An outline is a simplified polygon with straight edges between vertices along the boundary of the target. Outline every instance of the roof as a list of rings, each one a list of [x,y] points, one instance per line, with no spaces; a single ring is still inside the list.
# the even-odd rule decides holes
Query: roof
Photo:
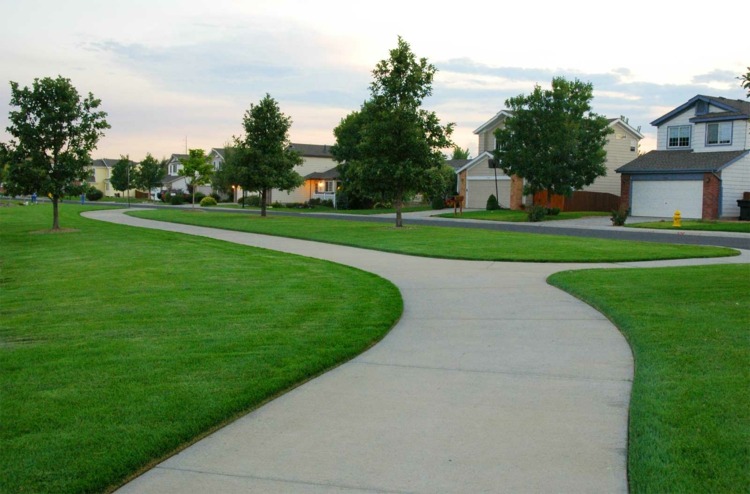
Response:
[[[456,170],[457,174],[474,166],[479,163],[484,161],[486,159],[491,159],[494,157],[490,152],[486,151],[476,157],[472,159],[467,161],[464,165]]]
[[[623,118],[619,117],[617,118],[612,118],[608,119],[609,126],[613,126],[617,124],[621,125],[624,128],[639,139],[643,139],[644,137],[639,130],[634,128],[627,123]]]
[[[166,185],[174,182],[185,177],[171,175],[167,175],[163,177],[161,181],[163,185]]]
[[[223,160],[225,159],[225,148],[212,148],[210,152],[209,151],[209,155],[214,152]]]
[[[309,174],[304,177],[305,180],[329,180],[338,179],[340,175],[339,176],[338,168],[334,167],[323,172],[314,172]]]
[[[725,111],[697,115],[689,120],[692,122],[697,122],[715,120],[725,120],[750,119],[750,102],[739,100],[733,100],[721,97],[717,97],[702,95],[697,95],[685,103],[652,122],[651,125],[657,126],[687,110],[701,101],[720,108]]]
[[[331,145],[304,144],[298,143],[291,143],[290,148],[298,152],[301,156],[310,157],[316,157],[333,158],[333,157],[330,151]]]
[[[719,152],[708,152],[696,153],[691,150],[674,151],[670,150],[655,150],[641,156],[617,169],[617,173],[639,174],[654,173],[680,173],[715,172],[722,169],[748,154],[750,150],[746,150]]]
[[[119,160],[120,159],[109,159],[104,158],[100,159],[97,159],[92,161],[92,165],[96,167],[97,166],[103,166],[109,168],[113,167]]]
[[[505,118],[509,116],[512,116],[513,112],[506,110],[501,110],[490,119],[474,131],[474,134],[478,134],[483,131],[495,125],[501,118]]]
[[[451,166],[454,170],[458,170],[460,169],[471,161],[473,161],[470,159],[450,159],[445,161],[445,163],[449,166]]]

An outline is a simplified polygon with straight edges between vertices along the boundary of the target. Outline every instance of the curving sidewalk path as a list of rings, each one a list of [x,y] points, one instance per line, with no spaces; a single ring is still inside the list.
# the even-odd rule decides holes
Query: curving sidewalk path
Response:
[[[616,266],[611,264],[534,264],[429,259],[298,240],[137,219],[112,210],[84,213],[89,218],[141,227],[185,233],[333,261],[376,273],[398,285],[404,300],[404,315],[385,339],[364,354],[278,398],[165,461],[117,491],[122,493],[255,492],[269,493],[388,492],[547,492],[594,493],[627,492],[626,461],[628,404],[633,372],[632,352],[618,330],[596,310],[544,282],[551,273],[568,269]],[[745,256],[727,262],[748,262]]]

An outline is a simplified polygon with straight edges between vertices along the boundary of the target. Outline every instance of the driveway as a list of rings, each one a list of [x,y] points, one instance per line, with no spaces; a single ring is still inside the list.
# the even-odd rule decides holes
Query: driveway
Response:
[[[617,329],[596,310],[544,282],[555,271],[613,265],[536,264],[440,260],[399,255],[292,239],[141,220],[123,215],[121,211],[94,211],[84,216],[106,221],[191,234],[333,261],[379,274],[397,285],[404,299],[404,315],[386,338],[364,354],[268,403],[151,469],[118,492],[221,492],[319,493],[326,492],[559,492],[582,493],[627,492],[626,465],[628,404],[633,370],[631,350]]]

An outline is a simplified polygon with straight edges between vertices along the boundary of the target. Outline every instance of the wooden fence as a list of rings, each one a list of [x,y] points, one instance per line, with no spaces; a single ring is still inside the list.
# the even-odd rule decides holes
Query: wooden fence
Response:
[[[603,211],[608,212],[619,209],[620,197],[612,194],[594,192],[578,191],[568,198],[558,195],[554,195],[549,206],[559,208],[563,211]],[[534,204],[548,206],[547,197],[547,191],[534,194]]]

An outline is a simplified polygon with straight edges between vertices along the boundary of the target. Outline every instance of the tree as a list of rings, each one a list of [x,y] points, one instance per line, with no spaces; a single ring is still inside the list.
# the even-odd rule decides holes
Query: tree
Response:
[[[748,91],[747,96],[745,97],[750,98],[750,67],[747,67],[748,72],[744,74],[737,78],[738,79],[740,80],[740,86]]]
[[[470,159],[470,152],[468,146],[466,149],[462,149],[462,148],[458,146],[454,146],[452,155],[451,159]]]
[[[506,100],[506,104],[512,114],[505,120],[505,126],[494,131],[498,148],[493,152],[497,165],[508,175],[517,175],[525,180],[524,194],[532,194],[546,190],[550,199],[553,194],[569,196],[576,190],[590,184],[598,177],[606,174],[604,145],[608,134],[612,132],[607,119],[592,112],[590,102],[593,96],[593,85],[576,80],[571,82],[561,77],[552,79],[552,90],[543,90],[538,84],[529,96],[522,95]]]
[[[213,167],[208,156],[206,156],[204,150],[200,149],[190,149],[188,157],[181,160],[183,168],[178,171],[178,175],[185,177],[188,184],[192,191],[192,207],[195,208],[195,193],[198,186],[209,184],[213,173]]]
[[[114,190],[127,193],[128,205],[130,204],[129,192],[133,187],[136,176],[135,165],[129,158],[129,156],[121,156],[121,159],[113,166],[110,179],[110,183],[114,189]]]
[[[425,97],[432,95],[432,83],[436,68],[424,58],[417,59],[406,42],[399,36],[397,47],[390,51],[390,58],[379,62],[373,71],[373,81],[370,86],[370,99],[364,103],[359,111],[354,112],[345,118],[334,131],[338,142],[331,148],[335,159],[345,167],[344,186],[392,202],[396,209],[396,227],[402,227],[402,210],[404,199],[407,195],[423,190],[429,178],[429,170],[440,167],[444,160],[442,150],[452,145],[450,138],[454,125],[441,126],[436,114],[420,108]]]
[[[60,76],[55,79],[49,78],[35,79],[32,88],[20,88],[17,82],[11,82],[11,106],[19,108],[9,113],[10,124],[6,129],[14,139],[9,144],[12,155],[5,186],[11,194],[28,194],[33,192],[50,196],[53,204],[53,229],[59,229],[59,201],[66,195],[77,195],[83,192],[91,163],[90,153],[109,126],[105,119],[107,113],[97,110],[102,102],[90,93],[83,100],[69,80]]]
[[[147,191],[150,198],[151,190],[159,186],[165,174],[165,167],[155,158],[148,152],[147,155],[140,163],[138,170],[136,171],[134,184],[139,189]]]
[[[246,191],[259,191],[261,195],[261,216],[266,217],[268,191],[272,189],[291,190],[305,183],[303,179],[293,168],[304,162],[297,152],[291,149],[288,134],[292,120],[280,111],[278,104],[268,93],[257,105],[252,104],[243,117],[244,137],[234,137],[234,145],[225,150],[225,165],[229,168],[227,172],[231,178]]]

